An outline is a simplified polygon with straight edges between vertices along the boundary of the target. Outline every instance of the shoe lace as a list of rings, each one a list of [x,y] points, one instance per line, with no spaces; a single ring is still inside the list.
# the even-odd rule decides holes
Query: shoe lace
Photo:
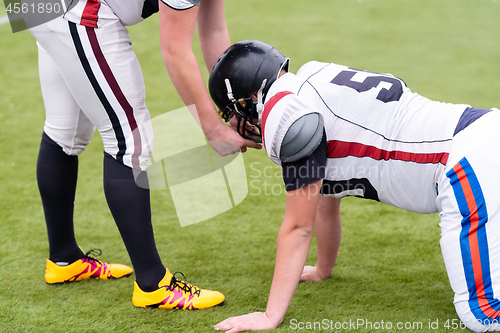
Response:
[[[184,281],[187,280],[185,276],[182,272],[178,271],[173,274],[173,275],[171,279],[170,285],[166,288],[172,291],[176,288],[178,288],[187,293],[190,293],[191,295],[196,294],[199,298],[201,291],[198,287],[194,286],[187,282]],[[183,280],[176,278],[176,274],[178,274],[182,275],[183,279]]]
[[[85,253],[84,257],[85,261],[90,261],[96,263],[98,263],[102,265],[102,263],[101,261],[97,259],[102,253],[103,252],[99,249],[91,249],[91,250],[86,253]]]

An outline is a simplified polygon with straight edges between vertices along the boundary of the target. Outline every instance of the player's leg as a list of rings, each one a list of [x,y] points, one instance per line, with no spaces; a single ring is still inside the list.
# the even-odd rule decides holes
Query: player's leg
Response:
[[[137,185],[131,168],[124,165],[110,155],[106,153],[104,157],[104,190],[108,205],[122,237],[134,267],[136,274],[136,280],[140,287],[145,291],[152,291],[158,289],[158,283],[164,277],[166,270],[162,263],[156,248],[151,221],[150,198],[149,189],[142,188]]]
[[[454,303],[458,314],[463,323],[473,330],[479,332],[500,330],[500,196],[498,189],[500,183],[495,175],[500,167],[500,156],[496,146],[500,139],[496,125],[500,120],[500,112],[496,111],[483,116],[461,132],[456,135],[453,141],[453,147],[447,167],[439,186],[439,192],[437,203],[440,210],[442,236],[441,247],[451,285],[455,295]]]
[[[101,134],[106,152],[104,180],[106,189],[106,196],[136,271],[136,277],[146,288],[150,285],[157,287],[157,283],[164,277],[165,271],[156,249],[152,232],[150,211],[149,192],[136,186],[131,166],[147,163],[148,153],[142,149],[140,132],[132,133],[133,127],[149,119],[149,113],[144,104],[144,85],[137,61],[130,48],[130,42],[126,28],[117,24],[111,29],[93,29],[71,23],[60,18],[31,30],[33,34],[52,60],[60,76],[63,87],[47,85],[53,93],[52,99],[59,112],[53,117],[61,121],[65,119],[73,123],[71,140],[65,138],[71,133],[64,134],[58,123],[49,132],[68,154],[77,154],[82,151],[93,133],[95,125]],[[67,92],[68,99],[73,101],[73,112],[61,111],[61,106],[57,103],[58,91]],[[112,61],[115,68],[109,68]]]
[[[131,268],[123,265],[107,264],[95,260],[78,247],[75,237],[73,223],[73,211],[78,170],[78,155],[85,149],[91,138],[95,129],[93,125],[81,111],[67,87],[52,57],[39,45],[39,65],[40,79],[46,114],[46,119],[42,136],[37,164],[37,180],[43,206],[48,235],[50,252],[45,274],[46,282],[52,284],[94,278],[106,279],[123,277],[131,274]]]
[[[149,123],[149,112],[145,105],[145,90],[141,70],[135,54],[130,47],[131,43],[125,28],[120,26],[110,27],[111,33],[103,30],[83,28],[75,25],[71,28],[75,45],[81,43],[80,58],[84,52],[87,57],[95,56],[97,61],[89,62],[86,74],[89,78],[96,77],[93,87],[95,91],[107,91],[106,96],[109,107],[103,97],[101,100],[111,121],[112,132],[107,124],[97,127],[103,139],[105,151],[104,164],[104,188],[107,201],[125,244],[135,269],[136,275],[133,298],[134,305],[140,307],[149,307],[199,309],[218,305],[224,301],[224,297],[221,293],[197,288],[177,279],[163,265],[157,252],[151,222],[150,201],[149,190],[137,186],[132,168],[138,170],[146,168],[152,151],[152,129]],[[114,43],[111,48],[108,43],[110,37]],[[145,172],[140,175],[145,178]],[[167,283],[169,288],[164,288]]]
[[[49,259],[55,262],[73,262],[85,255],[78,246],[75,239],[73,224],[73,212],[78,170],[78,155],[84,150],[90,139],[95,129],[82,113],[67,88],[53,60],[43,49],[39,46],[39,72],[42,91],[46,112],[46,118],[37,163],[37,180],[43,205],[48,234],[50,252]]]
[[[74,24],[68,23],[72,43],[77,54],[79,64],[74,64],[82,69],[78,74],[82,78],[76,83],[70,83],[70,87],[79,100],[80,107],[96,126],[103,140],[105,154],[104,161],[104,186],[106,199],[129,254],[134,267],[138,283],[146,292],[158,289],[158,282],[164,277],[166,270],[161,261],[155,245],[151,220],[149,191],[136,186],[132,168],[140,169],[146,167],[149,159],[152,136],[141,130],[143,124],[147,124],[150,115],[145,105],[145,90],[140,67],[131,46],[127,30],[120,23],[101,29],[94,29]],[[96,96],[93,101],[85,96]]]

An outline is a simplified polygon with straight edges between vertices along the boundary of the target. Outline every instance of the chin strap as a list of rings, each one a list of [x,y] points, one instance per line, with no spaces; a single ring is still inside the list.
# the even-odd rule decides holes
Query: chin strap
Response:
[[[232,90],[232,88],[230,82],[228,78],[227,77],[224,81],[226,85],[227,93],[227,95],[230,101],[234,103],[236,100],[233,95]]]
[[[258,124],[261,125],[262,116],[263,110],[264,112],[263,94],[263,90],[266,84],[267,80],[268,79],[264,79],[260,88],[257,93],[257,105],[256,110],[258,114]]]

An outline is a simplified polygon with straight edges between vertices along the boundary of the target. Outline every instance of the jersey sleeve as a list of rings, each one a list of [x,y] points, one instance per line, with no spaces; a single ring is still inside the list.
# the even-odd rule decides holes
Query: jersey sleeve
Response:
[[[283,144],[290,143],[288,139],[295,137],[289,135],[285,141],[285,137],[290,130],[293,132],[301,131],[302,126],[293,126],[300,118],[307,118],[313,113],[318,114],[318,119],[323,117],[319,113],[308,105],[309,104],[296,94],[299,87],[299,81],[295,79],[295,75],[291,73],[287,73],[275,81],[268,92],[262,116],[262,130],[263,146],[271,160],[278,165],[287,160],[282,157],[291,152],[286,149],[282,153]],[[315,149],[321,137],[322,130],[318,128],[324,126],[318,122],[311,122],[307,121],[308,126],[315,123],[318,130],[313,145],[308,149],[308,153]],[[306,131],[301,134],[315,134],[316,132]],[[300,148],[300,144],[296,147],[294,143],[290,148]],[[303,140],[299,140],[295,143],[300,143],[304,144]],[[288,162],[293,159],[291,157]]]
[[[325,178],[327,158],[327,152],[326,135],[324,131],[321,142],[314,152],[306,158],[293,162],[282,162],[283,179],[285,184],[285,190],[290,191],[298,189]]]
[[[161,0],[163,3],[172,8],[178,10],[183,10],[191,8],[194,6],[198,6],[199,5],[201,0]]]

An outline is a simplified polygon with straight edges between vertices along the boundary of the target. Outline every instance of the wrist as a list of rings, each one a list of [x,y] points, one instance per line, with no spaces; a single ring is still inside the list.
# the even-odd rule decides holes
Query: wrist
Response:
[[[319,265],[317,265],[316,268],[316,275],[322,280],[324,280],[328,278],[332,275],[333,269],[334,268],[323,268]]]
[[[221,135],[219,134],[224,133],[224,132],[228,126],[223,123],[219,118],[215,119],[211,119],[210,124],[206,123],[202,126],[204,133],[209,141],[217,141],[217,138]]]
[[[265,315],[271,324],[272,322],[273,327],[276,328],[282,323],[283,319],[283,317],[279,318],[273,318],[266,310]]]

